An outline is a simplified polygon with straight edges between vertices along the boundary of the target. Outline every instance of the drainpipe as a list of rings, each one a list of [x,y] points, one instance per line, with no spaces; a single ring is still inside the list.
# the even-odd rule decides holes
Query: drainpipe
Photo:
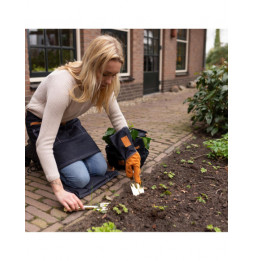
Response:
[[[203,69],[205,69],[206,55],[206,39],[207,29],[204,29],[204,41],[203,56]]]

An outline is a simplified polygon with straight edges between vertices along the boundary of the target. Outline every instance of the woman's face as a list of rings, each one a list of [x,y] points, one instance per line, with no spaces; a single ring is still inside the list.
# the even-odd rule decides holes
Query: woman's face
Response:
[[[112,83],[112,81],[120,71],[122,64],[118,61],[113,60],[109,61],[105,67],[104,74],[103,72],[100,88],[105,88]],[[99,74],[98,77],[99,80],[101,75],[101,74]]]

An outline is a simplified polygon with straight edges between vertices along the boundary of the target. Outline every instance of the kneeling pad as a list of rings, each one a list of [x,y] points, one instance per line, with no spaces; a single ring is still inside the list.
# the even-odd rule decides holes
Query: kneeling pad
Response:
[[[92,193],[103,185],[110,181],[111,180],[115,177],[119,175],[119,172],[115,170],[116,171],[107,171],[105,175],[103,176],[91,176],[90,178],[90,182],[83,188],[75,188],[68,186],[62,182],[63,184],[63,186],[66,191],[74,193],[80,199]]]

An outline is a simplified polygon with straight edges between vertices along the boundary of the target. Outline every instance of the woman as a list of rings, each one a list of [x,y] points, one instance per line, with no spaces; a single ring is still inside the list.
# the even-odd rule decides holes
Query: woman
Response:
[[[140,183],[140,155],[135,149],[133,145],[126,121],[117,103],[116,98],[120,90],[119,73],[124,60],[122,48],[119,42],[114,38],[107,35],[103,35],[98,37],[91,42],[84,55],[81,61],[72,62],[60,67],[45,78],[38,87],[26,109],[26,126],[28,135],[30,139],[36,146],[36,150],[42,167],[47,179],[50,183],[55,194],[60,203],[69,211],[77,210],[83,208],[82,201],[72,193],[65,191],[63,187],[62,182],[71,187],[82,188],[86,186],[89,182],[91,175],[105,175],[107,168],[106,162],[98,147],[86,131],[81,125],[77,117],[84,113],[94,106],[100,111],[104,108],[116,132],[111,139],[113,143],[121,154],[126,160],[126,173],[129,178],[134,177],[136,182]]]

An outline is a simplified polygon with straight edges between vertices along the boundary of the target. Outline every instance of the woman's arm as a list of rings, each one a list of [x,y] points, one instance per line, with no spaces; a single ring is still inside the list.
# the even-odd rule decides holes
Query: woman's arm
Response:
[[[51,182],[50,183],[54,193],[56,196],[59,202],[70,212],[73,210],[78,210],[79,208],[83,209],[83,205],[81,201],[75,194],[71,193],[68,192],[64,190],[62,183],[60,179],[57,179]]]

